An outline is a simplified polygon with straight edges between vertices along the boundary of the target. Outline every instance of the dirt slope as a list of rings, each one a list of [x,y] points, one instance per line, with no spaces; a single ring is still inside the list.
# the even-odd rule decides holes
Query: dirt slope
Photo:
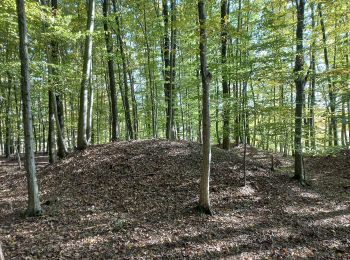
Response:
[[[304,188],[290,180],[290,166],[283,160],[282,167],[272,174],[263,155],[250,154],[248,166],[248,185],[242,188],[242,161],[238,151],[228,152],[213,147],[211,190],[212,205],[216,214],[212,217],[200,215],[193,210],[198,199],[201,155],[201,146],[195,143],[150,140],[146,141],[123,142],[91,147],[86,151],[73,153],[69,158],[54,165],[41,168],[39,178],[45,215],[37,219],[20,217],[26,202],[25,177],[23,171],[16,171],[9,165],[0,165],[0,237],[6,259],[28,258],[33,259],[75,259],[166,258],[242,258],[283,257],[350,258],[350,207],[349,191],[346,187],[350,184],[349,171],[333,171],[331,179],[326,178],[329,169],[334,168],[330,162],[318,170],[313,163],[326,161],[315,158],[306,163],[312,176],[312,186]]]

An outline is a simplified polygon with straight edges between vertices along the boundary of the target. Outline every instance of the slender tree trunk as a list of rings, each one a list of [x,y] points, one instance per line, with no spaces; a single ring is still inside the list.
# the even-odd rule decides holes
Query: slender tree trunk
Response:
[[[3,123],[1,119],[0,122],[0,154],[4,154],[3,138],[3,129],[2,131],[3,127]],[[1,106],[1,102],[0,100],[0,104]],[[2,109],[1,107],[0,105],[0,109]]]
[[[154,88],[154,76],[152,72],[151,65],[151,60],[150,56],[151,52],[149,44],[148,31],[147,21],[146,16],[146,12],[145,1],[144,3],[143,15],[144,27],[144,35],[146,47],[147,57],[147,68],[149,84],[150,92],[151,104],[151,108],[152,128],[152,137],[155,138],[157,137],[156,118],[156,106]]]
[[[162,0],[163,9],[164,31],[164,43],[163,48],[164,70],[164,87],[166,106],[167,104],[166,113],[166,137],[167,139],[171,139],[172,123],[173,122],[172,115],[172,101],[171,80],[172,76],[171,75],[171,71],[170,48],[171,48],[170,44],[169,33],[168,34],[169,28],[169,22],[168,1],[166,0]]]
[[[93,109],[94,93],[94,89],[92,79],[92,77],[90,77],[88,89],[89,90],[88,99],[87,119],[86,136],[87,144],[90,145],[92,141],[93,133]],[[92,74],[92,67],[90,68],[91,70],[91,76]]]
[[[174,139],[176,138],[175,117],[175,110],[176,100],[175,102],[176,94],[176,66],[177,44],[177,35],[176,14],[176,2],[175,0],[171,0],[171,42],[170,47],[171,45],[170,58],[170,102],[171,112],[170,110],[171,116],[170,135],[170,139]]]
[[[124,89],[123,93],[120,94],[123,95],[125,117],[126,123],[127,139],[134,139],[134,136],[132,124],[131,117],[129,101],[129,89],[127,77],[127,73],[128,73],[126,57],[124,49],[124,43],[122,34],[121,23],[119,15],[116,15],[115,19],[117,27],[117,36],[122,62],[122,67],[123,81]],[[117,14],[117,6],[115,0],[112,0],[113,5],[114,13]]]
[[[348,144],[347,134],[346,131],[346,121],[345,104],[346,102],[345,97],[342,97],[342,120],[341,137],[341,142],[342,146],[347,146]]]
[[[216,91],[216,96],[215,94],[216,99],[215,110],[215,129],[217,142],[220,148],[221,146],[221,141],[219,127],[219,106],[220,102],[219,93],[219,83],[220,82],[216,81],[216,87],[215,85]]]
[[[228,0],[222,0],[221,3],[221,52],[222,78],[223,100],[223,149],[228,150],[230,149],[230,111],[229,98],[230,94],[229,91],[229,87],[227,77],[227,70],[226,66],[227,60],[227,38],[228,40],[227,28],[229,17]]]
[[[49,65],[49,73],[51,86],[51,91],[48,93],[53,96],[48,100],[52,102],[53,111],[52,119],[56,121],[56,125],[57,147],[58,147],[57,154],[60,159],[64,158],[67,154],[67,150],[64,138],[64,127],[63,106],[61,100],[60,102],[60,97],[53,92],[59,82],[56,67],[59,63],[58,58],[59,52],[58,45],[58,41],[55,39],[50,42],[50,49],[49,60],[53,65]],[[55,18],[57,13],[58,5],[57,0],[52,0],[51,5],[53,18]],[[54,125],[52,125],[52,130],[53,132]],[[53,121],[50,123],[54,124]]]
[[[197,89],[197,100],[198,118],[198,123],[197,138],[197,142],[202,143],[203,139],[202,126],[202,114],[201,107],[200,96],[201,92],[200,89],[201,85],[200,74],[200,70],[197,70],[197,80],[198,84]]]
[[[49,94],[49,120],[48,139],[48,145],[49,163],[53,163],[56,161],[55,148],[54,126],[55,119],[54,112],[54,101],[52,100],[53,94],[53,93],[50,89]]]
[[[49,162],[53,164],[56,160],[55,145],[54,129],[55,121],[55,117],[54,110],[55,112],[54,104],[54,100],[51,98],[55,96],[54,95],[53,90],[57,81],[56,69],[50,63],[49,68],[49,79],[52,86],[50,88],[48,93],[49,97],[48,101],[49,111],[49,123],[48,142],[48,146]],[[53,64],[57,64],[58,44],[56,40],[52,40],[50,43],[50,48],[48,56],[48,60]],[[55,18],[58,6],[57,0],[53,0],[51,3],[52,12],[53,18]],[[59,142],[57,139],[57,145]]]
[[[73,96],[74,95],[70,94],[70,102],[69,100],[70,106],[70,116],[71,122],[75,122],[76,121],[76,117],[74,111],[75,111],[74,100]],[[75,135],[76,137],[75,127],[72,127],[71,130],[71,147],[76,147],[76,140]]]
[[[238,0],[238,4],[237,25],[237,34],[235,48],[236,48],[235,53],[235,57],[236,69],[235,74],[237,78],[236,77],[235,84],[235,116],[235,145],[239,145],[242,140],[241,135],[242,135],[241,126],[241,115],[240,108],[241,104],[240,101],[241,83],[239,79],[238,81],[238,69],[240,65],[239,61],[241,60],[240,39],[241,38],[237,36],[241,34],[242,24],[242,0]]]
[[[28,45],[27,28],[24,5],[24,0],[16,0],[18,20],[19,38],[19,48],[21,64],[21,89],[23,108],[23,122],[25,145],[25,165],[27,174],[28,196],[28,201],[27,214],[31,216],[40,215],[42,212],[39,197],[39,191],[37,183],[35,163],[34,152],[32,117],[31,105],[30,88],[29,62],[28,51]]]
[[[130,85],[132,104],[133,123],[133,127],[134,139],[138,139],[138,133],[139,129],[138,124],[138,111],[136,97],[135,95],[134,80],[131,70],[129,68],[128,73]]]
[[[109,82],[110,95],[111,103],[111,108],[112,134],[112,141],[116,141],[119,137],[118,127],[118,117],[117,102],[116,87],[114,69],[113,50],[113,46],[112,37],[108,27],[108,17],[110,2],[109,0],[103,0],[103,4],[104,26],[105,38],[107,53],[108,57],[107,58]]]
[[[56,130],[58,149],[57,154],[60,159],[64,158],[67,154],[68,153],[67,150],[63,134],[62,128],[62,124],[60,123],[60,119],[58,109],[57,97],[54,92],[51,91],[51,95],[52,95],[51,99],[53,102],[54,115],[55,117],[56,126],[57,132]]]
[[[295,140],[294,144],[295,156],[295,170],[294,177],[299,180],[300,184],[304,184],[304,170],[303,165],[302,142],[302,127],[303,105],[303,94],[304,90],[305,80],[303,73],[304,59],[303,42],[304,20],[304,12],[305,0],[297,0],[297,17],[296,40],[297,40],[296,47],[296,53],[294,73],[295,73],[296,96],[295,119]]]
[[[19,168],[21,168],[20,161],[21,143],[20,135],[21,123],[20,113],[21,107],[21,103],[18,99],[17,89],[15,89],[15,95],[16,113],[16,128],[17,132],[16,147],[15,151],[17,152],[17,157],[19,157]],[[40,140],[38,137],[39,143],[40,145]]]
[[[12,82],[9,74],[8,83],[8,90],[7,101],[6,114],[5,123],[6,127],[5,132],[5,157],[8,158],[10,157],[11,153],[11,143],[12,137],[11,139],[12,133],[12,126],[10,118],[11,117],[10,112],[11,114],[11,94]]]
[[[315,99],[316,99],[315,95],[316,81],[316,57],[315,59],[316,45],[315,40],[312,41],[311,50],[311,60],[310,58],[311,66],[311,90],[310,111],[310,115],[309,124],[310,134],[311,146],[314,151],[316,149],[315,128],[315,121],[314,108],[316,103]],[[314,9],[314,5],[312,2],[311,7],[311,11],[312,27],[314,31],[315,29],[315,20]]]
[[[350,67],[349,56],[350,47],[349,44],[349,33],[346,33],[346,40],[347,48],[347,52],[345,56],[346,63],[346,67],[349,71]],[[349,143],[348,147],[349,145],[350,147],[350,94],[347,99],[347,111],[348,117],[347,119],[348,123]],[[350,86],[350,82],[349,84],[350,76],[348,73],[347,79],[347,83],[348,89]],[[349,92],[348,93],[349,95]]]
[[[92,34],[94,30],[95,6],[95,0],[88,0],[88,15],[87,24],[86,31],[87,29],[87,34],[85,38],[85,44],[83,65],[83,69],[81,85],[80,92],[80,103],[79,112],[78,127],[77,148],[81,150],[85,149],[88,145],[86,133],[87,126],[88,92],[88,87],[91,76],[92,52]]]
[[[327,76],[328,84],[328,91],[329,99],[330,103],[329,104],[331,116],[329,130],[330,134],[329,139],[330,137],[330,145],[332,145],[332,138],[335,146],[339,145],[338,144],[337,131],[337,124],[335,115],[336,105],[336,95],[334,92],[334,88],[332,84],[330,76]],[[329,62],[327,44],[327,38],[325,26],[323,18],[322,9],[322,5],[320,2],[318,5],[318,10],[319,14],[322,33],[324,56],[327,73],[329,70]]]
[[[202,110],[203,132],[203,156],[202,173],[200,183],[199,209],[203,212],[207,214],[212,214],[210,205],[209,192],[210,167],[211,161],[211,148],[210,125],[210,103],[209,84],[211,79],[211,75],[208,69],[207,60],[206,53],[207,55],[207,44],[206,23],[205,4],[205,0],[198,0],[198,12],[200,28],[200,34],[199,43],[200,49],[200,61],[203,93],[202,94]]]

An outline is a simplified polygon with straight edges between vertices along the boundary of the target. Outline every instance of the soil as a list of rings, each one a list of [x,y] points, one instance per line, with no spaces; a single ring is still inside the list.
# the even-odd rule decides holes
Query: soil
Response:
[[[63,160],[51,165],[46,164],[45,156],[39,155],[38,177],[44,214],[36,218],[25,217],[23,213],[26,207],[27,193],[25,172],[17,167],[16,160],[0,159],[0,239],[5,259],[105,259],[158,258],[228,258],[232,259],[293,258],[350,259],[350,151],[344,151],[337,156],[311,157],[305,160],[307,182],[311,185],[303,187],[291,179],[293,170],[291,159],[274,154],[275,171],[271,171],[271,155],[248,146],[247,163],[247,183],[243,187],[243,167],[242,146],[228,152],[216,147],[212,148],[211,186],[210,191],[213,216],[198,213],[195,209],[197,205],[201,170],[201,144],[186,142],[175,142],[160,140],[118,142],[90,147],[84,151],[76,151]]]

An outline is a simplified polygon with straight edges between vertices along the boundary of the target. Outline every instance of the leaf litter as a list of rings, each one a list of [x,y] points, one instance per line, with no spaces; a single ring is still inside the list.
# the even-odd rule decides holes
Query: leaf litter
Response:
[[[188,258],[198,259],[209,258],[237,258],[241,259],[282,258],[329,258],[350,259],[350,189],[350,154],[347,150],[334,157],[310,157],[305,162],[310,186],[303,187],[291,179],[292,173],[292,160],[275,154],[276,170],[271,172],[270,154],[248,147],[247,168],[247,185],[243,187],[243,172],[242,147],[235,148],[230,152],[216,147],[212,148],[211,187],[211,203],[215,213],[212,217],[196,213],[195,207],[198,200],[201,165],[201,144],[189,142],[174,142],[162,140],[143,140],[145,141],[117,142],[89,147],[86,151],[77,151],[53,165],[40,164],[38,176],[44,215],[38,218],[25,218],[22,213],[26,206],[26,184],[25,173],[17,169],[15,163],[1,158],[0,171],[0,240],[6,259],[103,259]]]

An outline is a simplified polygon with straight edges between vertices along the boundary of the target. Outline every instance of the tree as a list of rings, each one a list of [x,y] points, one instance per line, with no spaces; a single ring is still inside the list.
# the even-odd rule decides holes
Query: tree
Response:
[[[124,89],[121,88],[121,93],[123,101],[126,125],[126,139],[134,139],[134,133],[132,125],[130,109],[129,98],[129,87],[128,83],[127,74],[128,73],[126,55],[124,49],[124,41],[122,33],[121,23],[121,19],[119,16],[117,8],[116,1],[112,0],[114,12],[116,14],[115,19],[117,27],[116,31],[119,47],[122,63],[122,70],[123,80],[122,78]]]
[[[52,95],[51,99],[53,102],[52,107],[53,105],[55,118],[56,124],[56,131],[58,147],[58,151],[57,154],[60,159],[65,158],[68,152],[67,151],[67,150],[64,138],[63,129],[62,130],[63,122],[60,120],[61,110],[59,114],[58,109],[60,106],[61,108],[61,104],[59,105],[60,100],[58,94],[56,97],[56,94],[52,91],[50,91],[51,96]],[[58,100],[59,102],[56,101]]]
[[[329,132],[329,141],[330,147],[332,144],[332,138],[334,142],[334,146],[338,146],[337,128],[337,124],[335,115],[336,105],[336,96],[334,92],[334,86],[330,77],[331,76],[327,76],[328,85],[329,105],[331,117],[330,119]],[[319,14],[322,33],[322,39],[324,47],[323,46],[324,54],[324,58],[327,72],[328,72],[330,68],[329,61],[327,43],[327,39],[325,25],[323,17],[322,9],[322,5],[320,2],[318,5],[318,10]]]
[[[207,58],[207,44],[206,23],[205,4],[205,0],[198,0],[198,13],[200,29],[199,45],[200,53],[200,64],[202,84],[202,113],[203,135],[203,143],[202,147],[203,151],[202,172],[200,184],[199,210],[207,214],[212,214],[210,205],[209,190],[210,169],[211,159],[211,151],[210,118],[210,104],[209,85],[211,78],[211,74],[208,69]]]
[[[228,7],[228,0],[222,0],[221,3],[221,52],[222,74],[222,78],[223,100],[223,149],[229,150],[230,146],[230,124],[229,95],[229,87],[227,77],[227,70],[226,66],[227,60],[227,45],[228,35],[227,31],[229,10]]]
[[[164,73],[163,71],[164,79],[164,89],[166,105],[167,106],[166,111],[166,139],[172,139],[174,134],[172,131],[173,130],[172,121],[173,123],[173,118],[172,111],[173,113],[172,104],[172,92],[171,77],[172,79],[171,70],[171,44],[169,34],[169,21],[168,0],[162,0],[163,11],[164,31],[163,49],[162,53],[164,62]]]
[[[37,182],[36,173],[34,153],[34,147],[31,104],[30,87],[29,62],[28,51],[28,42],[27,29],[24,0],[16,0],[18,20],[19,40],[19,49],[21,64],[21,89],[23,108],[22,107],[23,116],[23,120],[25,143],[25,164],[27,176],[28,194],[28,201],[27,214],[30,216],[36,216],[42,213],[39,197],[39,190]]]
[[[51,163],[65,143],[67,151],[77,146],[77,125],[85,127],[79,134],[79,145],[85,147],[89,142],[98,144],[117,139],[130,139],[130,130],[135,138],[156,138],[181,139],[202,142],[202,89],[199,68],[199,54],[193,46],[197,46],[198,38],[193,28],[193,21],[197,20],[197,1],[183,0],[131,1],[101,0],[101,26],[96,27],[93,34],[93,52],[88,53],[92,30],[91,26],[86,30],[88,8],[81,2],[74,4],[70,1],[46,0],[37,0],[26,1],[28,25],[31,30],[31,47],[29,51],[32,61],[31,72],[33,84],[32,106],[33,114],[33,132],[36,150],[49,152]],[[214,143],[228,150],[230,143],[246,143],[259,148],[294,155],[295,147],[294,143],[296,88],[294,79],[295,51],[296,8],[287,1],[211,0],[207,18],[208,34],[207,57],[213,71],[210,94],[216,99],[209,111],[215,115]],[[337,132],[339,132],[338,146],[349,142],[349,86],[348,67],[349,43],[348,2],[344,0],[332,1],[312,1],[306,7],[310,15],[305,15],[305,24],[303,46],[307,46],[310,51],[303,50],[310,60],[309,81],[304,80],[303,124],[302,145],[307,149],[328,151],[329,146],[336,147]],[[2,0],[0,7],[0,95],[3,99],[3,108],[0,112],[0,152],[10,156],[23,140],[19,130],[23,127],[17,115],[21,105],[16,99],[20,68],[14,58],[17,44],[16,24],[13,25],[16,1]],[[55,112],[51,91],[56,94],[57,116]],[[58,115],[61,131],[59,135],[55,120]],[[76,72],[78,67],[84,67],[83,76]],[[300,74],[307,74],[305,66]],[[84,49],[84,38],[89,40]],[[111,11],[113,1],[116,12]],[[11,120],[14,115],[19,120]]]
[[[302,184],[304,184],[304,172],[302,144],[302,127],[303,105],[304,88],[305,82],[305,77],[303,72],[304,60],[303,40],[304,22],[304,14],[305,0],[296,0],[297,16],[296,41],[296,51],[294,72],[295,74],[296,96],[295,113],[295,141],[294,147],[295,155],[295,168],[294,177]]]
[[[108,24],[108,13],[110,4],[110,0],[104,0],[103,3],[104,28],[106,47],[107,53],[108,73],[110,93],[111,105],[112,130],[112,141],[116,141],[119,137],[118,124],[118,117],[117,102],[116,87],[114,70],[113,49],[113,45],[111,32],[109,31]]]
[[[80,92],[80,100],[79,115],[78,126],[77,149],[85,149],[88,144],[87,139],[88,103],[88,86],[92,75],[92,69],[91,71],[92,65],[92,34],[94,30],[95,6],[95,0],[88,0],[88,12],[87,25],[86,30],[87,28],[87,33],[85,37],[84,57],[83,64],[83,71]]]

